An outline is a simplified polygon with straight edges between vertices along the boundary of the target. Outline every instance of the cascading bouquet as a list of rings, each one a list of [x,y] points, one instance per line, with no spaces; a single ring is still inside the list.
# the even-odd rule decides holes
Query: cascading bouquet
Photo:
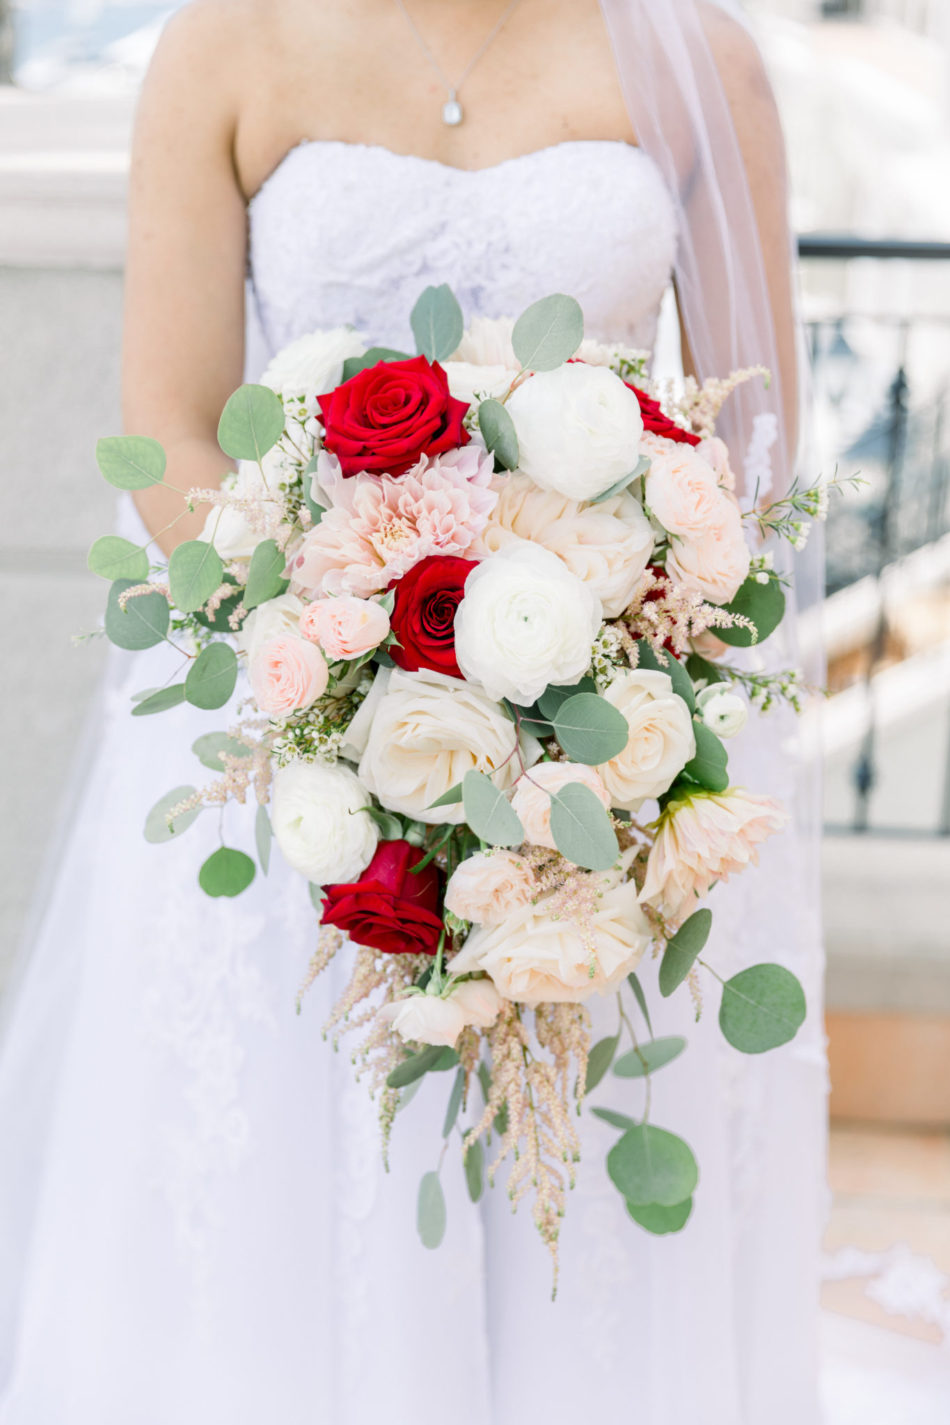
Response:
[[[825,490],[796,488],[768,507],[743,516],[715,418],[732,388],[758,372],[651,394],[646,353],[584,340],[579,304],[560,294],[535,303],[516,322],[475,320],[466,332],[457,300],[446,286],[426,289],[411,315],[418,355],[370,348],[349,328],[302,337],[274,358],[260,385],[241,386],[224,408],[218,442],[239,465],[220,490],[190,490],[182,510],[212,504],[202,538],[179,544],[165,569],[150,565],[146,549],[109,535],[93,545],[89,567],[112,579],[104,630],[120,648],[139,650],[167,641],[181,653],[183,677],[134,700],[139,717],[177,706],[224,707],[246,670],[229,729],[199,736],[193,751],[218,777],[204,788],[175,787],[149,813],[145,835],[154,842],[180,836],[205,807],[255,800],[257,861],[267,873],[273,834],[287,862],[308,880],[321,923],[305,989],[336,955],[349,958],[353,974],[325,1032],[358,1036],[352,1059],[378,1099],[385,1146],[396,1114],[427,1073],[452,1069],[443,1137],[459,1136],[472,1198],[482,1193],[483,1146],[495,1140],[489,1178],[506,1159],[513,1202],[534,1190],[533,1220],[556,1260],[559,1223],[580,1151],[576,1112],[605,1073],[647,1079],[687,1047],[681,1037],[654,1038],[637,966],[648,951],[660,956],[659,992],[666,997],[685,984],[695,997],[712,915],[701,903],[713,885],[744,869],[785,817],[774,800],[730,784],[724,740],[740,731],[752,703],[799,699],[796,674],[754,671],[728,663],[729,649],[763,641],[780,624],[786,601],[763,538],[773,533],[801,544],[809,517],[823,514]],[[619,1131],[606,1167],[636,1223],[657,1234],[682,1228],[699,1174],[687,1143],[643,1117],[593,1110]],[[721,983],[720,1028],[734,1047],[752,1054],[791,1040],[806,1015],[802,988],[781,965],[758,964]],[[163,482],[166,456],[155,440],[119,436],[98,443],[98,465],[111,484],[129,490]],[[210,896],[236,896],[255,878],[255,860],[224,844],[200,866],[199,883]],[[439,1244],[446,1220],[438,1169],[421,1178],[417,1227],[427,1247]],[[587,1000],[610,993],[619,999],[618,1032],[592,1045]],[[624,992],[633,993],[646,1033],[637,1034]]]

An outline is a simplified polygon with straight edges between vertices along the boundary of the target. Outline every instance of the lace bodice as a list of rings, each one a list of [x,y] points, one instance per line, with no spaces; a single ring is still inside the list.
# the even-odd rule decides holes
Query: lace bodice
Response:
[[[306,141],[289,152],[252,200],[249,208],[251,277],[259,324],[271,352],[309,330],[351,323],[373,342],[411,350],[408,315],[421,290],[430,283],[449,282],[467,317],[516,315],[532,301],[557,290],[572,294],[583,304],[588,335],[644,347],[652,346],[660,301],[671,277],[676,238],[673,202],[654,163],[644,152],[620,141],[569,141],[471,172],[381,148],[333,141]]]

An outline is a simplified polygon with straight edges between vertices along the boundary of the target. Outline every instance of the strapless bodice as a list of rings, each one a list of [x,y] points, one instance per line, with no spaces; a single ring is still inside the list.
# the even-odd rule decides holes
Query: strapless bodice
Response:
[[[646,348],[652,344],[660,302],[669,281],[675,253],[676,225],[672,200],[653,161],[641,150],[620,141],[568,141],[478,170],[464,170],[378,147],[331,141],[305,141],[288,153],[249,204],[250,272],[257,320],[271,352],[309,330],[351,323],[372,342],[412,350],[408,316],[418,295],[428,284],[448,282],[467,317],[516,315],[531,302],[556,290],[573,294],[583,305],[587,334]]]

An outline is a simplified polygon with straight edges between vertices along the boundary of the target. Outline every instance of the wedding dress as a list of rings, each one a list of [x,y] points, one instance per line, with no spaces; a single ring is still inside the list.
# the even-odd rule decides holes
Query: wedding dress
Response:
[[[446,1084],[432,1076],[397,1119],[388,1175],[381,1164],[375,1109],[343,1050],[335,1055],[319,1031],[348,971],[345,953],[294,1008],[314,945],[316,918],[303,881],[278,862],[236,901],[209,900],[197,889],[196,868],[217,842],[217,815],[206,813],[180,841],[152,847],[140,835],[145,812],[166,790],[207,777],[188,748],[198,734],[227,727],[227,715],[181,707],[159,717],[131,720],[129,696],[168,677],[164,647],[139,656],[113,654],[98,746],[36,946],[8,1012],[0,1059],[0,1425],[377,1425],[510,1425],[632,1419],[644,1425],[811,1425],[818,1420],[815,1353],[818,1224],[823,1205],[823,1091],[819,942],[808,865],[811,849],[793,827],[765,847],[761,868],[714,892],[710,959],[724,975],[758,959],[781,960],[800,974],[810,998],[810,1018],[793,1045],[757,1059],[743,1058],[721,1040],[713,982],[698,1026],[687,993],[661,1000],[652,963],[643,972],[656,1034],[687,1032],[689,1051],[655,1078],[653,1121],[685,1136],[702,1171],[692,1219],[680,1236],[652,1238],[629,1219],[602,1162],[615,1131],[583,1111],[584,1158],[563,1226],[559,1299],[550,1303],[550,1262],[525,1209],[512,1216],[502,1175],[477,1208],[470,1205],[455,1152],[445,1159],[449,1230],[439,1251],[425,1251],[414,1231],[418,1178],[438,1162]],[[676,210],[651,158],[619,142],[568,142],[472,173],[374,148],[316,141],[292,149],[250,204],[251,376],[282,343],[317,327],[353,322],[372,342],[407,348],[409,311],[424,285],[448,281],[468,316],[512,314],[554,290],[578,296],[590,335],[649,347],[675,256]],[[734,779],[788,797],[794,775],[791,722],[770,715],[731,745]],[[642,1086],[608,1077],[593,1100],[620,1110],[640,1107]],[[238,807],[225,815],[225,840],[252,851],[250,821]],[[593,1000],[595,1037],[614,1030],[614,1002]]]

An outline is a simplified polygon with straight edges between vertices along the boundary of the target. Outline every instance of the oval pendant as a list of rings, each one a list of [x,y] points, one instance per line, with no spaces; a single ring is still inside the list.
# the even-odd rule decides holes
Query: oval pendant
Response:
[[[463,110],[457,98],[453,94],[444,104],[442,108],[442,119],[445,124],[451,126],[457,126],[463,121]]]

